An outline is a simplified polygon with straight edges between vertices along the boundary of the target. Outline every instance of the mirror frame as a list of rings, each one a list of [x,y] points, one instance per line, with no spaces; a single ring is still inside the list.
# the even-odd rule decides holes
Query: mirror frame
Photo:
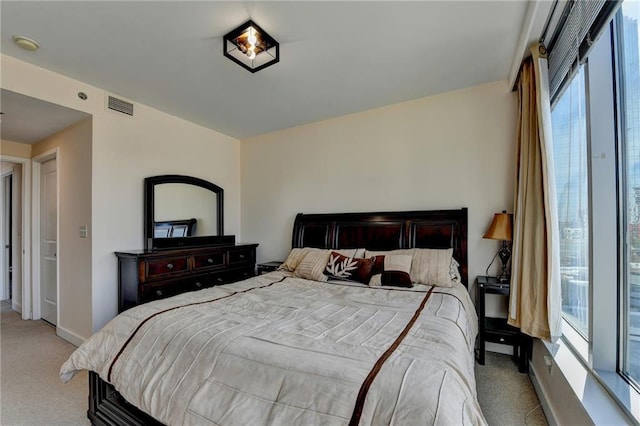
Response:
[[[160,175],[145,178],[144,183],[144,240],[145,250],[166,249],[172,249],[186,247],[191,247],[226,244],[232,242],[233,236],[224,236],[223,224],[224,206],[224,189],[208,181],[196,177],[180,175]],[[197,186],[211,191],[216,194],[217,226],[217,235],[168,238],[154,238],[154,216],[155,187],[160,184],[165,184],[167,183],[179,183]]]

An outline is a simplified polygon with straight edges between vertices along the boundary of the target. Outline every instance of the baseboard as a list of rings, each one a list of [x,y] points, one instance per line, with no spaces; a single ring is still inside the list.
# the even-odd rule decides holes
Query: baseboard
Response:
[[[56,334],[63,339],[74,345],[78,347],[87,339],[74,333],[61,327],[57,326],[56,329]]]
[[[17,303],[12,300],[12,305],[11,303],[12,310],[18,312],[18,313],[22,313],[22,305]]]
[[[557,418],[549,402],[548,396],[540,384],[538,380],[537,376],[535,372],[535,368],[533,363],[529,361],[529,376],[539,400],[549,426],[558,426]]]

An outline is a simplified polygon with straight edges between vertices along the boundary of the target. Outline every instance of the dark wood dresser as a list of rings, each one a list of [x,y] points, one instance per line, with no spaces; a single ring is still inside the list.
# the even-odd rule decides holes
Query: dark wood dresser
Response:
[[[207,287],[235,282],[255,275],[256,251],[257,244],[236,244],[220,246],[185,248],[170,250],[140,250],[115,253],[118,259],[118,313],[122,312],[136,305]]]

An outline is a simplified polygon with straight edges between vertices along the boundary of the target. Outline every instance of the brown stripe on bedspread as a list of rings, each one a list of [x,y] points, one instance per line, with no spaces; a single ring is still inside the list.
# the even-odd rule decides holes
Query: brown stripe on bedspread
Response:
[[[266,285],[258,287],[253,287],[245,290],[233,292],[227,295],[206,301],[190,303],[169,308],[155,313],[149,316],[142,321],[140,323],[125,342],[112,361],[108,371],[107,381],[111,383],[111,378],[113,367],[130,342],[145,323],[157,316],[167,312],[186,307],[210,303],[224,299],[238,294],[247,292],[252,290],[265,288],[277,283],[284,281],[287,277],[284,277],[277,281],[273,281]]]
[[[383,365],[386,361],[398,347],[402,342],[422,312],[434,288],[433,286],[427,293],[412,317],[403,330],[392,344],[381,356],[376,362],[361,386],[357,398],[352,416],[349,423],[350,426],[358,426],[364,406],[365,401],[370,387]]]

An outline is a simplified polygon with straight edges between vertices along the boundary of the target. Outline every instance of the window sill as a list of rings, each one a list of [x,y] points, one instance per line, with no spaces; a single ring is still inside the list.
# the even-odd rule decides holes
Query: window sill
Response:
[[[640,424],[640,395],[621,378],[616,373],[599,371],[595,374],[587,369],[567,343],[561,339],[556,343],[542,342],[553,362],[545,372],[534,372],[538,374],[552,374],[553,363],[557,367],[573,391],[588,417],[596,424],[627,424],[631,423]],[[614,396],[606,390],[601,381],[611,388],[618,395]],[[630,403],[625,406],[625,393],[626,391],[626,400]],[[621,406],[627,408],[622,410]]]
[[[619,375],[615,372],[601,370],[595,369],[595,377],[605,384],[614,399],[621,405],[628,416],[633,418],[633,419],[636,424],[640,424],[640,394]]]

